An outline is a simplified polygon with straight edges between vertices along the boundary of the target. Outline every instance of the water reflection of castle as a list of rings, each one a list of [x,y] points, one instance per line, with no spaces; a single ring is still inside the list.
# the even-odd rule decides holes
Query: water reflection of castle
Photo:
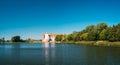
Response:
[[[42,44],[42,47],[47,48],[54,48],[55,46],[55,44],[53,43],[46,42]]]
[[[55,41],[55,37],[59,34],[48,34],[46,31],[46,34],[42,35],[42,42],[50,42],[54,43]]]

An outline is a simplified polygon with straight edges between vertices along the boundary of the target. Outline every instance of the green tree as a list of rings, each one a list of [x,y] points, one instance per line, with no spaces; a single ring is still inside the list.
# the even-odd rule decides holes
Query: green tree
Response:
[[[62,41],[65,41],[63,42],[67,41],[67,35],[65,33],[62,38]]]
[[[88,34],[89,33],[84,33],[79,37],[83,40],[87,40]]]
[[[90,25],[86,27],[86,30],[88,33],[95,29],[95,26],[94,25]]]
[[[55,39],[57,41],[62,41],[63,39],[63,35],[57,35]]]
[[[5,42],[5,38],[3,37],[1,40],[0,38],[0,42]]]
[[[5,38],[3,36],[2,41],[3,42],[5,42]]]
[[[97,39],[97,30],[94,29],[92,30],[88,33],[88,40],[91,41],[96,41]]]
[[[97,29],[98,31],[102,31],[102,30],[107,28],[108,27],[107,24],[102,22],[102,23],[97,24]]]
[[[12,42],[21,42],[20,36],[13,36],[11,39]]]
[[[73,41],[79,41],[80,39],[80,33],[75,31],[73,33]]]
[[[96,36],[97,40],[100,40],[99,36],[100,38],[99,34],[103,31],[102,30],[107,28],[108,27],[107,24],[102,22],[102,23],[97,24],[97,28],[96,26],[97,30],[97,38]]]
[[[103,23],[99,23],[95,26],[96,25],[90,25],[86,27],[86,29],[81,30],[83,31],[76,32],[76,31],[71,34],[67,35],[67,38],[65,38],[69,41],[78,41],[85,40],[92,41],[103,40],[116,41],[120,41],[120,23],[117,25],[113,25],[113,27],[108,27],[106,23],[102,22]]]
[[[68,42],[69,41],[73,41],[73,34],[69,34],[67,37]]]
[[[111,27],[109,32],[108,39],[110,41],[116,41],[117,39],[117,34],[116,36],[117,29],[116,31],[116,26],[113,25],[112,29]]]
[[[116,37],[117,41],[120,41],[120,22],[117,26],[116,24],[117,33],[116,31],[117,39]]]
[[[1,38],[0,40],[0,44],[2,42]]]
[[[103,29],[100,34],[99,37],[100,35],[100,40],[107,40],[107,38],[108,34],[106,29]]]
[[[90,25],[86,27],[86,30],[88,34],[87,40],[92,41],[96,40],[97,38],[97,30],[96,26],[92,25]]]

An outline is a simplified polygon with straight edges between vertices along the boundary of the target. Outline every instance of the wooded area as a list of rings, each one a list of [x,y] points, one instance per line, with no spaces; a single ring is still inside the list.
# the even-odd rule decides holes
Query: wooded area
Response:
[[[73,33],[66,35],[58,35],[55,40],[58,41],[93,41],[102,40],[114,42],[115,41],[120,41],[120,23],[116,25],[110,26],[109,26],[105,23],[101,22],[103,23],[100,23],[96,25],[91,25],[87,26],[84,30],[80,31],[74,31]]]

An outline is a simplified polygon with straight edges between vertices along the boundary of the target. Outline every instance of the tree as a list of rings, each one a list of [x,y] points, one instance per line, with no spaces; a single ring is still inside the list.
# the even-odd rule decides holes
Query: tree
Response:
[[[27,42],[33,43],[34,42],[33,39],[29,38],[28,38]]]
[[[95,29],[95,26],[94,25],[90,25],[86,27],[86,30],[88,33]]]
[[[0,44],[2,42],[1,38],[0,40]]]
[[[3,42],[5,42],[5,38],[3,36],[2,41]]]
[[[91,30],[88,34],[88,40],[91,41],[96,41],[97,39],[97,31],[98,30],[95,29]]]
[[[79,37],[83,40],[87,40],[88,34],[89,33],[84,33]]]
[[[99,23],[95,26],[96,25],[90,25],[86,27],[87,28],[82,30],[82,31],[77,32],[75,31],[71,34],[67,35],[67,40],[70,41],[79,41],[83,40],[90,41],[105,40],[114,41],[120,41],[120,22],[119,24],[115,26],[114,24],[113,27],[108,27],[106,23]]]
[[[80,33],[75,31],[73,33],[73,41],[79,41],[80,39]]]
[[[103,29],[106,29],[108,27],[107,24],[102,22],[102,23],[97,24],[97,40],[100,40],[99,36],[100,37],[99,35]]]
[[[87,40],[92,41],[98,40],[97,39],[97,30],[96,26],[92,25],[90,25],[86,27],[86,30],[88,34]]]
[[[100,35],[100,40],[107,40],[107,38],[108,34],[106,29],[103,29],[100,34],[99,37]]]
[[[102,31],[102,30],[107,28],[108,27],[107,24],[102,22],[102,23],[97,24],[97,29],[98,31]]]
[[[1,40],[0,38],[0,42],[5,42],[5,38],[3,37]]]
[[[63,42],[67,41],[67,35],[65,33],[62,37],[62,41],[65,41]]]
[[[11,39],[12,42],[21,42],[20,36],[13,36]]]
[[[117,25],[116,24],[117,33],[116,31],[117,38],[116,36],[117,41],[120,41],[120,23]]]
[[[116,26],[113,25],[112,29],[111,27],[109,32],[108,39],[110,41],[116,41],[117,40],[116,37],[117,39],[116,31],[117,33]]]
[[[55,39],[57,41],[62,41],[63,39],[63,35],[57,35]]]
[[[73,41],[73,34],[69,34],[67,37],[68,42],[69,41]]]

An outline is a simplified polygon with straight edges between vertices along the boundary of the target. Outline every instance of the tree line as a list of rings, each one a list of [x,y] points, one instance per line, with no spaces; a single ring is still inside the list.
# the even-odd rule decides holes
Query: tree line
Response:
[[[96,25],[91,25],[87,26],[84,30],[80,31],[74,31],[73,33],[66,35],[57,35],[55,39],[57,41],[76,41],[74,42],[79,41],[93,41],[102,40],[114,42],[115,41],[120,41],[120,23],[116,25],[110,26],[109,27],[106,23],[102,22],[100,23],[99,23]]]
[[[0,39],[0,42],[5,42],[5,38],[4,37]]]
[[[23,40],[19,37],[21,36],[15,36],[11,37],[11,40],[5,40],[5,38],[4,37],[0,39],[0,43],[9,42],[26,42],[26,40]]]

